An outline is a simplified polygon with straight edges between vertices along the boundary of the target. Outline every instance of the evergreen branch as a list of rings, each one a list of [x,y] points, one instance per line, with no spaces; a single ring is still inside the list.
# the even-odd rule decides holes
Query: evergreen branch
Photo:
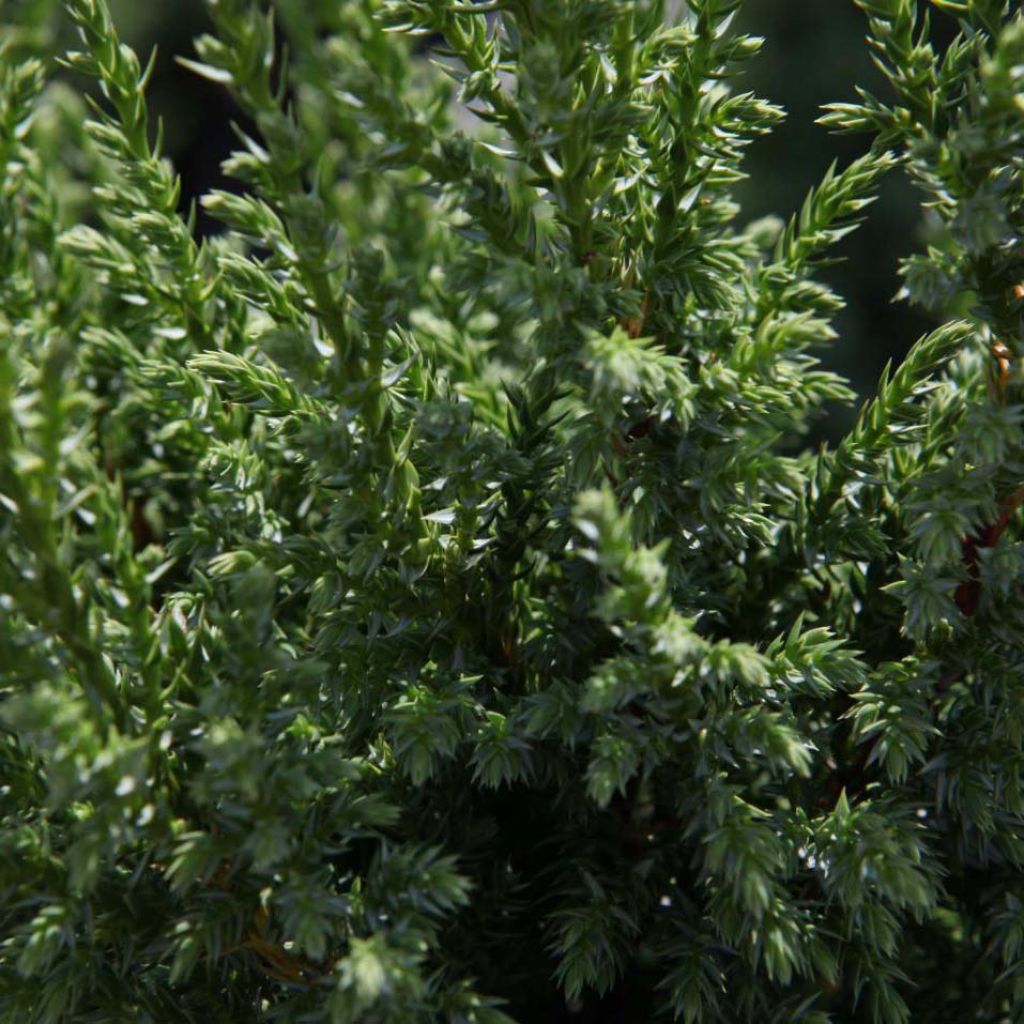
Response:
[[[775,245],[774,263],[763,271],[770,278],[782,272],[801,277],[814,267],[824,265],[819,254],[838,243],[860,224],[858,214],[873,201],[880,177],[895,166],[895,160],[888,152],[861,156],[837,174],[835,161],[827,170],[820,184],[809,192],[799,215],[792,218]]]
[[[305,164],[300,128],[285,106],[285,76],[275,89],[271,79],[278,67],[272,18],[255,16],[246,3],[209,1],[210,14],[224,40],[204,35],[195,44],[203,63],[189,62],[191,69],[231,88],[243,108],[262,129],[267,150],[255,144],[250,145],[250,158],[243,166],[251,170],[286,227],[293,248],[293,260],[327,334],[335,346],[338,362],[350,380],[359,381],[365,376],[357,340],[351,336],[343,298],[337,292],[333,279],[332,225],[315,187],[309,191],[303,178]]]
[[[184,309],[184,325],[201,341],[209,342],[206,307],[217,283],[209,281],[205,261],[192,235],[193,223],[183,221],[177,211],[180,198],[180,182],[161,155],[161,130],[151,144],[145,91],[155,65],[155,50],[143,69],[133,51],[119,41],[106,0],[67,0],[65,7],[77,26],[87,51],[68,53],[66,65],[97,80],[117,115],[111,117],[97,108],[101,120],[88,122],[86,127],[101,150],[118,163],[123,184],[102,192],[116,237],[132,252],[138,235],[158,252],[171,270],[168,286],[175,300],[168,311],[173,316]],[[85,259],[102,258],[104,240],[95,236],[83,245],[85,238],[80,232],[68,238],[77,238],[76,254]],[[159,299],[165,297],[152,281],[147,288]],[[148,276],[145,271],[138,275],[142,280]]]
[[[884,369],[879,383],[877,396],[863,406],[855,426],[840,444],[831,458],[820,460],[815,495],[811,508],[811,523],[822,523],[840,499],[845,485],[863,472],[876,456],[886,439],[907,431],[914,417],[914,402],[931,388],[930,378],[952,357],[975,332],[973,325],[963,321],[954,321],[919,339],[893,375],[889,365]]]

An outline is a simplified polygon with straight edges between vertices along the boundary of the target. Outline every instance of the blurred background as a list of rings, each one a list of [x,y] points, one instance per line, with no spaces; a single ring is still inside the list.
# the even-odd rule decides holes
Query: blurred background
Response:
[[[747,168],[751,179],[738,190],[747,221],[773,212],[788,219],[834,158],[844,165],[867,149],[866,136],[835,137],[814,123],[824,102],[855,100],[854,85],[859,83],[878,95],[888,96],[886,85],[872,63],[864,39],[867,19],[851,0],[748,0],[740,16],[743,29],[766,38],[762,54],[749,64],[746,81],[739,84],[783,106],[789,114],[785,125],[750,149]],[[839,318],[840,337],[825,362],[848,378],[863,396],[872,394],[881,369],[889,358],[899,360],[913,341],[932,325],[922,314],[903,303],[892,303],[900,282],[896,274],[898,259],[921,246],[922,219],[915,194],[907,183],[894,174],[885,181],[879,201],[869,209],[867,223],[841,243],[843,262],[824,271],[825,278],[849,303]],[[200,0],[159,0],[141,5],[137,0],[114,0],[112,6],[124,39],[143,54],[158,45],[159,59],[149,92],[151,107],[165,122],[167,149],[183,179],[183,203],[213,187],[227,187],[218,166],[235,145],[227,122],[237,115],[223,90],[174,63],[174,54],[192,56],[192,38],[207,28]],[[821,427],[821,437],[835,438],[853,419],[853,410],[837,409]],[[954,24],[950,20],[933,27],[938,42],[952,35]],[[200,231],[216,230],[200,216]]]

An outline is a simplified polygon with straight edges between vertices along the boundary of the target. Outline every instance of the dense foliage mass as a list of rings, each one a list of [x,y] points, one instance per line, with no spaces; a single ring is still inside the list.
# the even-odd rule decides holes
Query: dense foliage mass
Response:
[[[199,244],[143,96],[150,68],[120,41],[104,0],[66,0],[62,16],[81,36],[59,75],[47,51],[53,4],[29,0],[5,9],[0,64],[0,1016],[3,1024],[231,1022],[374,1024],[680,1020],[689,1024],[1018,1022],[1024,1013],[1024,448],[1019,361],[1024,303],[1024,15],[1003,0],[859,0],[889,93],[830,106],[827,126],[866,135],[865,156],[825,176],[794,219],[745,222],[733,198],[744,147],[781,120],[781,110],[731,84],[761,41],[730,32],[739,0],[274,0],[208,0],[211,27],[187,64],[231,92],[244,117],[227,170],[239,187],[202,198],[226,232]],[[855,397],[819,360],[842,302],[817,276],[890,172],[910,175],[928,215],[929,246],[903,262],[901,296],[937,317],[836,447],[810,451],[801,441],[824,406]],[[950,46],[932,44],[928,14],[960,23]]]

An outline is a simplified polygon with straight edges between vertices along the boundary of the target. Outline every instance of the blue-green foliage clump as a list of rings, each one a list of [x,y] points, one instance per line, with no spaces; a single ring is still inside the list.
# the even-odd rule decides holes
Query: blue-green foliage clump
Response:
[[[226,169],[236,186],[200,199],[226,230],[200,243],[144,100],[149,65],[120,42],[105,0],[25,0],[3,8],[0,93],[0,1019],[4,1024],[234,1022],[377,1024],[673,1020],[688,1024],[1007,1023],[1024,1019],[1024,450],[1019,360],[1024,299],[1024,16],[1004,0],[858,0],[888,91],[830,105],[824,124],[866,136],[863,157],[827,173],[792,220],[748,220],[731,197],[747,146],[780,122],[781,110],[743,90],[741,74],[762,43],[731,29],[740,0],[207,0],[210,28],[186,63],[234,96],[242,127]],[[890,372],[839,445],[814,451],[802,440],[824,408],[856,397],[826,366],[841,300],[819,276],[889,174],[907,174],[919,190],[929,241],[903,263],[900,297],[925,307],[938,325]],[[960,34],[942,51],[930,43],[929,17],[957,20]],[[54,39],[75,25],[81,41],[56,64]]]

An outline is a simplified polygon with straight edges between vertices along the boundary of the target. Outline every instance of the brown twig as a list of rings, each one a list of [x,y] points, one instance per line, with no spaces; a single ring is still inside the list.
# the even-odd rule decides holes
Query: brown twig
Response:
[[[620,322],[621,325],[631,339],[635,339],[641,335],[644,329],[649,311],[649,292],[645,291],[642,302],[641,308],[639,313],[633,316],[623,318]]]
[[[251,950],[263,961],[262,968],[263,972],[275,980],[291,984],[305,984],[310,976],[320,973],[308,965],[304,960],[265,940],[251,933],[237,948]]]
[[[617,433],[613,433],[610,440],[611,448],[619,459],[627,457],[627,444],[644,437],[649,433],[654,423],[654,417],[651,416],[632,426],[621,436]],[[643,333],[650,308],[650,294],[645,290],[639,313],[633,316],[621,318],[619,324],[631,339],[639,337]],[[606,477],[616,489],[621,482],[606,464],[604,468]]]
[[[958,586],[954,596],[957,606],[965,616],[973,616],[976,612],[981,598],[981,584],[979,566],[979,549],[995,547],[1013,517],[1024,502],[1024,486],[1021,486],[1003,501],[1001,514],[996,522],[985,527],[974,536],[962,536],[961,541],[964,563],[968,570],[969,578]]]

